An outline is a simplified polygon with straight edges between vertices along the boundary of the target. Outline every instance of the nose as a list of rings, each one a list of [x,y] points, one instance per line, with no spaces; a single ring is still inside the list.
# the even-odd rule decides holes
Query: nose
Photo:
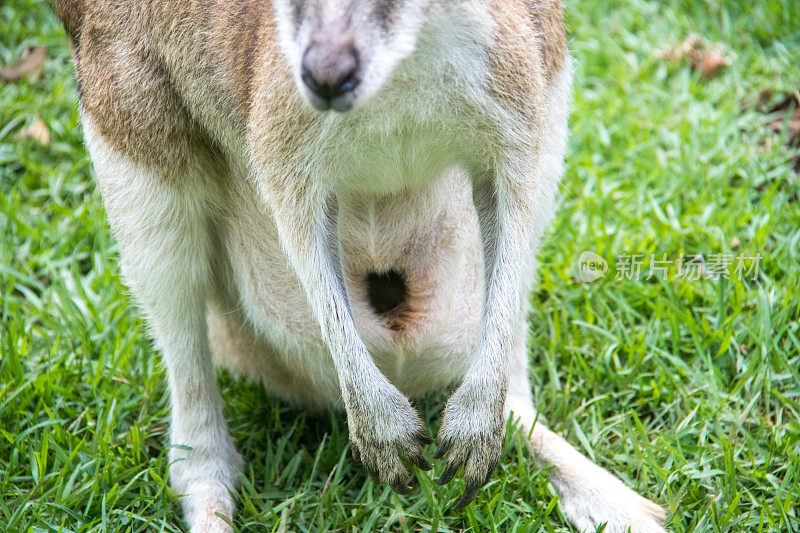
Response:
[[[328,102],[354,90],[358,85],[360,81],[358,77],[359,64],[358,53],[350,42],[328,43],[315,41],[308,47],[303,56],[302,63],[302,80],[312,92],[320,98]]]

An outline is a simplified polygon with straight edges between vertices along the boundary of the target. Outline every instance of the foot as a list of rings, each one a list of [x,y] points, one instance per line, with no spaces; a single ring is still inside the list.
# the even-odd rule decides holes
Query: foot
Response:
[[[446,467],[438,482],[441,486],[451,481],[459,469],[463,467],[463,475],[466,485],[465,492],[455,505],[454,509],[463,508],[473,500],[479,489],[489,481],[500,459],[502,453],[506,427],[502,399],[487,391],[501,389],[475,385],[465,381],[454,393],[448,401],[443,414],[442,423],[437,440],[439,445],[434,459],[444,458]]]
[[[362,398],[350,394],[346,401],[351,449],[355,459],[362,464],[374,483],[386,483],[395,491],[401,494],[410,493],[412,477],[403,463],[413,465],[423,470],[430,470],[433,466],[423,457],[424,446],[433,442],[427,433],[422,421],[406,397],[387,381],[378,399],[367,405]]]
[[[565,515],[576,528],[583,533],[594,533],[600,525],[605,524],[604,533],[664,533],[663,525],[667,516],[664,509],[625,486],[623,482],[587,459],[583,468],[579,471],[566,475],[553,469],[550,473],[550,478],[560,497],[560,505]]]
[[[190,526],[191,533],[232,533],[233,529],[230,525],[235,508],[235,504],[227,486],[213,481],[201,482],[192,484],[189,488],[189,493],[182,496],[182,504],[184,511],[184,517]]]
[[[232,492],[236,490],[243,462],[233,445],[232,441],[228,435],[213,445],[199,445],[190,449],[174,446],[170,454],[170,481],[174,492],[180,496],[184,517],[190,528],[191,533],[228,533],[233,531],[230,525],[235,509],[235,504]]]

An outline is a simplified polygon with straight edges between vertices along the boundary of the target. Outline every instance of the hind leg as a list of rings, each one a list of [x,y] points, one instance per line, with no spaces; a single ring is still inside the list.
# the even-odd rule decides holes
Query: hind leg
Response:
[[[119,245],[122,267],[127,282],[146,315],[153,334],[163,355],[168,378],[171,408],[169,470],[171,486],[180,495],[185,517],[193,533],[224,533],[232,530],[219,515],[230,519],[234,510],[234,502],[230,492],[237,483],[241,460],[235,449],[224,417],[207,337],[205,307],[212,281],[210,262],[211,253],[205,196],[197,173],[176,169],[159,169],[139,163],[109,147],[96,132],[90,117],[84,119],[87,141],[94,163],[109,221]]]
[[[603,523],[607,524],[604,531],[608,533],[639,532],[664,532],[661,526],[665,519],[665,512],[661,507],[641,496],[626,486],[619,479],[584,456],[564,439],[550,430],[537,420],[528,378],[528,361],[524,340],[524,325],[519,335],[512,366],[508,394],[505,406],[506,416],[514,419],[519,429],[529,435],[532,455],[539,466],[549,468],[549,478],[559,497],[559,502],[563,512],[580,532],[593,532]]]

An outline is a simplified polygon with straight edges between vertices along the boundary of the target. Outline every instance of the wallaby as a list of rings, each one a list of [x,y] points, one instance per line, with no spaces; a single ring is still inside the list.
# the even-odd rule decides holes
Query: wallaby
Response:
[[[554,207],[566,143],[571,67],[559,0],[129,0],[125,2],[55,0],[55,8],[71,39],[85,136],[112,231],[118,242],[124,276],[145,314],[166,363],[171,402],[170,477],[192,531],[230,531],[223,517],[233,517],[235,490],[242,462],[228,433],[213,362],[262,381],[268,390],[284,400],[312,406],[344,405],[353,455],[373,479],[401,492],[410,491],[408,465],[430,470],[422,449],[432,442],[409,399],[457,385],[444,410],[435,457],[447,465],[438,483],[448,483],[462,467],[466,488],[456,507],[468,505],[499,462],[509,416],[530,436],[533,458],[547,470],[565,514],[580,531],[606,523],[605,532],[663,531],[664,510],[626,487],[536,420],[527,374],[526,319],[537,246]]]

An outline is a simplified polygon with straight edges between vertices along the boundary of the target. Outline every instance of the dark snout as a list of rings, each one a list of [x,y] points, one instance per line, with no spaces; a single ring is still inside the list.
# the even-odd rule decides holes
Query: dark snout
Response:
[[[324,110],[332,108],[342,111],[350,108],[347,97],[356,89],[360,82],[359,75],[359,59],[358,54],[351,41],[347,40],[335,42],[313,41],[303,55],[301,76],[304,83],[313,95],[312,102],[317,109]]]

